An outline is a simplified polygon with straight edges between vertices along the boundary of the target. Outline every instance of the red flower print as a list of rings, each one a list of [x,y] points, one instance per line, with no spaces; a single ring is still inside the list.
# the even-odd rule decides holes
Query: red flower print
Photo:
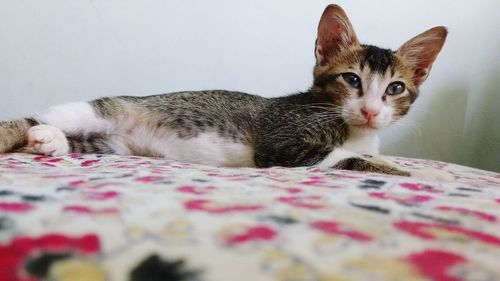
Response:
[[[82,167],[86,167],[91,166],[99,162],[100,160],[98,159],[94,159],[96,160],[88,160],[84,161],[80,164]]]
[[[31,204],[19,202],[0,202],[0,211],[9,212],[21,213],[26,212],[34,208],[33,207]]]
[[[288,204],[295,207],[310,209],[320,209],[326,207],[327,205],[323,200],[321,196],[291,196],[287,197],[280,197],[276,199],[277,201]]]
[[[487,234],[479,231],[471,230],[451,225],[432,223],[413,222],[407,221],[401,221],[393,223],[395,227],[408,233],[423,239],[430,240],[437,239],[429,230],[434,229],[446,230],[452,233],[457,233],[482,242],[485,243],[500,246],[500,238],[493,235]]]
[[[202,195],[207,194],[214,190],[216,188],[211,186],[205,187],[187,186],[181,186],[176,189],[178,192],[189,193],[197,195]]]
[[[145,176],[141,177],[134,179],[139,182],[146,183],[156,182],[159,181],[164,180],[164,178],[159,176]]]
[[[363,233],[343,227],[340,223],[332,221],[319,220],[311,223],[310,226],[313,228],[321,231],[328,234],[334,234],[347,237],[351,239],[356,240],[362,242],[368,242],[374,239],[372,237]]]
[[[51,163],[55,163],[65,160],[62,158],[54,158],[46,156],[37,156],[33,158],[34,161],[41,162]]]
[[[112,208],[92,209],[90,208],[85,206],[73,205],[69,205],[71,206],[67,206],[62,209],[66,212],[71,212],[83,214],[97,215],[108,214],[113,214],[118,213],[118,209],[116,208]]]
[[[415,266],[420,273],[431,280],[446,281],[457,281],[462,280],[448,275],[448,273],[452,267],[458,264],[465,263],[467,260],[463,256],[456,254],[439,250],[424,250],[424,251],[412,254],[404,259],[409,262],[414,266]]]
[[[43,161],[49,158],[46,156],[35,156],[33,159],[33,161]]]
[[[74,188],[85,188],[96,189],[101,188],[107,186],[119,186],[124,184],[117,182],[106,182],[96,183],[88,182],[84,180],[76,180],[78,181],[73,181],[68,183],[68,186]]]
[[[84,180],[75,180],[77,181],[72,181],[68,183],[68,186],[74,188],[80,187],[86,183],[86,181]]]
[[[277,234],[273,229],[267,226],[263,225],[258,225],[256,226],[249,227],[245,229],[240,233],[232,235],[225,237],[224,242],[230,245],[237,245],[247,243],[253,241],[268,241],[274,239]]]
[[[19,236],[14,238],[7,244],[0,244],[0,269],[3,269],[0,273],[0,281],[31,281],[38,280],[30,276],[26,276],[21,269],[26,259],[36,252],[72,252],[78,255],[93,255],[98,253],[100,246],[98,237],[94,234],[90,234],[78,237],[71,237],[60,234],[53,233],[37,237]]]
[[[311,176],[313,177],[309,177],[308,180],[300,182],[301,185],[308,186],[322,187],[333,188],[339,188],[340,186],[332,184],[333,183],[326,181],[330,178],[328,178],[320,176]]]
[[[400,186],[413,191],[423,191],[431,193],[441,193],[444,191],[435,189],[433,186],[425,184],[417,183],[412,183],[406,182],[408,183],[401,183]]]
[[[62,158],[53,158],[45,156],[37,156],[33,158],[34,161],[41,162],[43,161],[49,163],[55,163],[65,160]]]
[[[439,206],[435,208],[442,211],[450,212],[454,212],[457,213],[461,215],[470,216],[472,216],[479,219],[490,222],[495,222],[497,221],[497,217],[493,215],[484,212],[466,209],[467,208],[455,207],[443,206]]]
[[[426,202],[432,199],[432,197],[427,195],[405,195],[401,194],[395,195],[389,194],[382,192],[373,192],[368,194],[370,195],[370,196],[375,198],[384,199],[388,199],[393,200],[400,203],[421,203]]]
[[[92,191],[90,192],[86,192],[85,195],[85,199],[94,200],[106,200],[113,199],[117,197],[118,197],[119,193],[115,191],[106,191],[102,192]]]
[[[223,204],[204,199],[198,199],[194,200],[190,200],[184,203],[185,208],[191,210],[203,211],[214,214],[220,214],[232,212],[240,212],[255,211],[260,209],[263,207],[260,205],[255,205],[233,204]]]
[[[325,183],[325,180],[323,178],[319,177],[310,177],[308,180],[300,182],[301,185],[312,186],[318,186]]]
[[[99,241],[96,235],[87,235],[83,236],[78,239],[74,239],[72,240],[72,244],[76,250],[77,248],[79,252],[86,255],[89,255],[97,253],[99,251],[100,247]]]

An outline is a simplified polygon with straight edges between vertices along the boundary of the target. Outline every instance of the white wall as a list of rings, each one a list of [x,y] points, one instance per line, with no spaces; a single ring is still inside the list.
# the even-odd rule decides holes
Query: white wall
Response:
[[[78,100],[86,100],[109,95],[147,95],[174,91],[222,88],[245,91],[266,96],[275,96],[307,89],[311,82],[311,71],[314,63],[313,46],[318,20],[324,8],[331,1],[201,0],[156,1],[150,0],[0,0],[0,120],[29,114],[55,104]],[[444,25],[450,28],[449,38],[405,124],[396,127],[383,134],[383,150],[387,153],[455,162],[500,171],[500,113],[500,32],[500,0],[470,2],[449,0],[405,1],[336,1],[343,6],[350,18],[361,41],[395,49],[406,40],[432,26]]]

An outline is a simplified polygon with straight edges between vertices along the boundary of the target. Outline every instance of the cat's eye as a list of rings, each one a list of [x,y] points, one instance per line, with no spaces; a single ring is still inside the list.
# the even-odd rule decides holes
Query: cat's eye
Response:
[[[359,89],[361,88],[361,79],[356,74],[352,73],[344,73],[343,72],[342,77],[347,84],[354,88]]]
[[[405,89],[405,85],[401,82],[393,82],[387,87],[386,92],[387,95],[397,95],[402,93]]]

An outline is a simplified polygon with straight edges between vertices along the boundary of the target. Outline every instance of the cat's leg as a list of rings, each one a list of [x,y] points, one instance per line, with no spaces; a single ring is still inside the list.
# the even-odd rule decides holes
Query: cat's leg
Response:
[[[59,129],[55,127],[47,125],[41,125],[41,122],[35,118],[26,118],[17,120],[0,122],[0,153],[19,151],[37,153],[47,155],[60,155],[68,153],[68,146],[66,138],[63,132]]]
[[[96,153],[112,153],[106,141],[106,135],[111,127],[111,122],[99,116],[91,104],[84,102],[77,102],[59,105],[50,108],[45,113],[37,115],[33,118],[36,122],[32,122],[31,126],[18,126],[16,131],[18,135],[19,143],[15,146],[11,145],[11,149],[25,146],[22,151],[53,156],[57,156],[67,154],[71,152]]]
[[[368,159],[363,158],[359,157],[352,157],[341,160],[337,163],[333,167],[337,169],[351,170],[360,171],[373,172],[393,175],[406,176],[412,176],[409,171],[402,170],[393,166],[385,164],[387,163],[376,162],[368,158]]]
[[[396,163],[390,160],[386,157],[379,155],[376,156],[362,155],[366,158],[371,162],[384,165],[389,167],[393,167],[404,171],[409,172],[411,177],[430,180],[445,181],[452,181],[456,178],[450,173],[446,171],[430,168],[422,168],[416,169],[404,167],[404,168],[401,167]]]
[[[324,160],[317,164],[317,166],[322,167],[350,170],[373,172],[380,173],[403,176],[411,176],[410,172],[399,169],[394,166],[389,164],[382,161],[375,161],[376,157],[365,155],[361,155],[346,149],[341,148],[337,148],[330,153]]]
[[[107,134],[110,132],[113,126],[111,122],[100,115],[91,103],[83,102],[76,102],[51,107],[44,113],[34,117],[44,125],[36,126],[30,129],[28,133],[29,147],[33,148],[36,153],[55,156],[66,154],[71,152],[84,153],[111,153],[112,151],[106,141]]]
[[[39,124],[37,120],[33,118],[26,118],[22,119],[9,121],[4,121],[0,122],[0,153],[12,152],[17,149],[27,145],[28,140],[27,135],[30,128]]]
[[[360,155],[356,153],[343,149],[338,148],[331,152],[323,161],[317,165],[321,167],[330,167],[340,169],[360,171],[380,173],[393,175],[413,177],[427,180],[448,181],[454,180],[454,176],[447,172],[433,169],[419,169],[421,170],[403,168],[399,167],[395,164],[381,156]]]

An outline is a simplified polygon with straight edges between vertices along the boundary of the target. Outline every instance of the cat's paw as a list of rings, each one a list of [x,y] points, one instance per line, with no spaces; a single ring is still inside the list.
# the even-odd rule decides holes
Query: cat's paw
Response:
[[[55,127],[47,125],[38,125],[29,129],[28,134],[28,144],[36,153],[45,155],[50,156],[58,156],[70,153],[69,152],[69,147],[67,139],[63,132],[59,129]]]
[[[455,180],[455,176],[450,173],[442,170],[432,169],[419,169],[417,170],[411,170],[410,173],[411,177],[419,178],[420,179],[432,181],[451,182]]]

